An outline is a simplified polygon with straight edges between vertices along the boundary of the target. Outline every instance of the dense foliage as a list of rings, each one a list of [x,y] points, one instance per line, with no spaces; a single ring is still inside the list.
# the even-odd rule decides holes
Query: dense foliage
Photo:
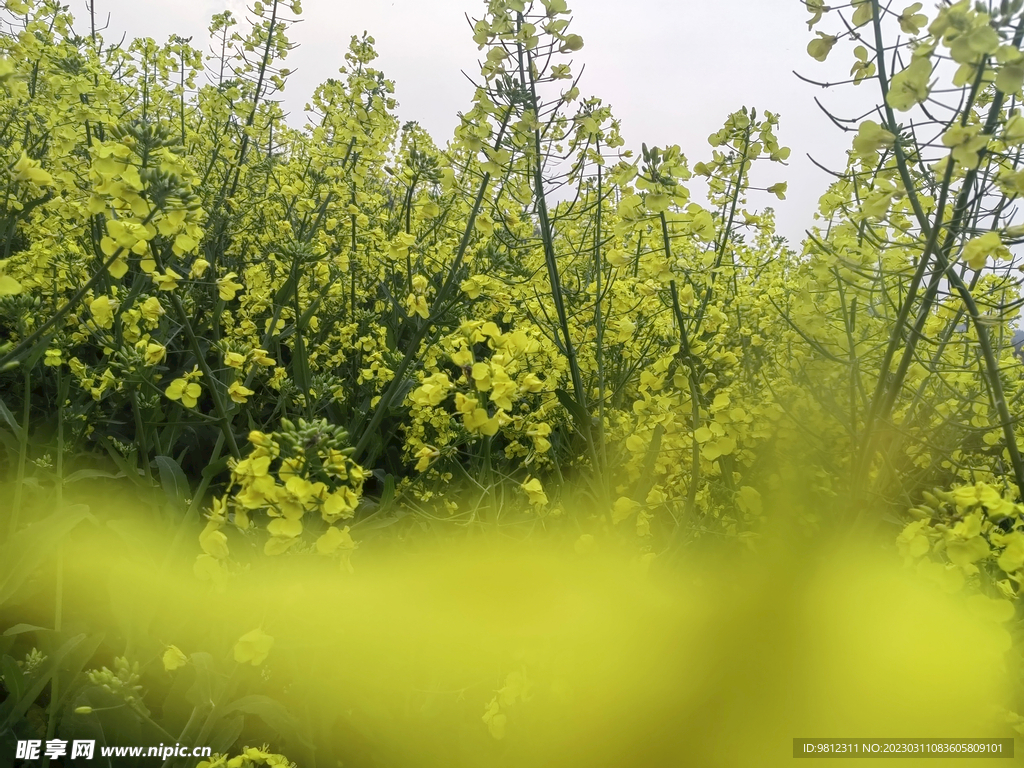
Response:
[[[678,146],[627,151],[611,107],[583,92],[572,62],[584,41],[571,31],[565,0],[490,0],[471,32],[482,53],[475,98],[443,147],[414,122],[398,124],[392,83],[376,68],[373,37],[352,37],[340,74],[314,91],[301,128],[274,101],[288,79],[289,30],[301,11],[298,2],[255,2],[247,25],[225,12],[211,21],[215,55],[205,56],[180,37],[113,45],[51,0],[6,0],[0,46],[0,434],[12,483],[0,556],[0,610],[29,578],[34,547],[50,547],[83,516],[78,490],[115,474],[139,489],[176,551],[189,552],[201,523],[195,575],[222,587],[256,558],[319,555],[351,569],[375,540],[494,526],[521,538],[543,529],[569,536],[579,550],[620,533],[642,562],[670,559],[709,535],[755,541],[775,517],[791,516],[807,532],[834,520],[888,526],[903,555],[948,588],[982,591],[993,616],[1010,620],[1024,574],[1023,370],[1011,343],[1021,302],[1017,198],[1023,191],[1024,14],[1020,0],[897,8],[872,0],[831,8],[811,0],[811,58],[850,58],[850,88],[877,89],[877,107],[861,120],[834,119],[853,138],[846,166],[837,169],[800,247],[775,235],[771,196],[785,199],[788,149],[778,143],[779,116],[747,106],[729,115],[701,161],[691,163]],[[59,733],[96,688],[131,700],[136,668],[77,674],[6,657],[0,745],[17,733]],[[501,695],[483,713],[492,737],[504,735]],[[754,166],[780,179],[764,190],[750,186]],[[151,654],[171,670],[186,662],[162,646]],[[153,722],[139,699],[117,717]],[[261,637],[241,640],[255,666]],[[41,500],[54,512],[40,522],[29,511]],[[272,759],[255,754],[225,764],[249,765]]]

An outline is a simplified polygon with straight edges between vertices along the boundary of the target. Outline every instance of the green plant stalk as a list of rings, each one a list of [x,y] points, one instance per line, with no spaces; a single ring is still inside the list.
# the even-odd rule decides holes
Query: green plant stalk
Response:
[[[544,188],[540,127],[535,127],[532,133],[534,157],[532,170],[535,199],[551,293],[562,337],[562,347],[568,361],[576,402],[589,415],[588,400],[576,352],[571,336],[561,283]],[[519,42],[518,49],[520,77],[529,84],[530,105],[535,121],[539,121],[539,108],[531,53]],[[594,470],[600,473],[601,466],[593,437],[592,425],[586,420],[580,427],[593,463]]]
[[[602,309],[602,290],[603,266],[601,253],[603,192],[602,165],[597,163],[597,201],[594,246],[594,258],[596,282],[595,291],[595,306],[596,360],[598,379],[598,433],[599,453],[601,461],[600,469],[603,476],[608,465],[605,430],[605,377],[603,348],[605,327]],[[596,143],[596,150],[600,155],[600,138]]]
[[[267,31],[267,40],[265,45],[257,79],[252,108],[246,120],[246,128],[251,128],[254,124],[270,59],[270,54],[273,42],[278,10],[279,0],[272,0],[271,17]],[[240,178],[241,168],[246,156],[250,140],[250,135],[248,131],[243,131],[242,140],[236,162],[235,161],[234,177],[231,188],[226,197],[230,198],[234,195]]]
[[[27,459],[30,411],[31,401],[31,370],[27,367],[23,373],[24,397],[21,431],[19,438],[19,454],[11,517],[8,530],[9,537],[13,537],[17,530],[22,504],[26,461]]]
[[[197,516],[204,496],[213,479],[213,475],[204,475],[198,487],[194,493],[191,503],[176,529],[173,540],[168,548],[161,570],[165,572],[172,562],[184,538],[185,533],[189,526]],[[225,439],[223,432],[219,433],[209,461],[210,465],[217,462],[223,449]]]
[[[833,267],[832,272],[835,277],[842,308],[844,325],[849,351],[849,358],[850,376],[848,393],[850,412],[850,427],[851,443],[856,446],[857,438],[857,392],[860,381],[860,365],[856,350],[856,341],[854,336],[856,319],[856,297],[852,298],[851,307],[847,309],[846,296],[842,280],[837,269]]]
[[[897,315],[896,326],[889,340],[881,365],[875,391],[866,415],[854,491],[866,476],[874,442],[874,427],[878,420],[888,417],[912,361],[919,334],[925,322],[941,277],[946,269],[936,268],[912,334],[908,337],[898,369],[890,383],[888,373],[897,348],[902,340],[902,329],[907,326],[911,308],[935,250],[944,215],[945,203],[951,181],[952,163],[946,170],[936,211],[935,225],[931,225],[919,201],[900,140],[894,113],[887,100],[889,83],[886,73],[884,55],[876,55],[877,74],[888,130],[895,135],[894,152],[900,177],[922,231],[927,239],[921,258]],[[966,175],[954,206],[954,215],[941,250],[934,255],[946,262],[963,223],[963,219],[977,170],[973,169]],[[997,90],[982,132],[991,135],[998,121],[1004,97],[1002,92]],[[872,0],[872,19],[876,50],[884,51],[878,0]],[[961,125],[965,125],[986,68],[980,67],[967,103],[962,112]],[[1015,32],[1014,45],[1019,47],[1024,36],[1024,21]]]
[[[9,352],[0,359],[0,371],[5,370],[28,349],[32,347],[38,340],[67,314],[71,308],[78,304],[92,288],[96,286],[106,275],[109,268],[124,252],[125,248],[120,248],[105,261],[97,272],[71,297],[66,304],[49,317],[39,328],[19,343]],[[149,222],[155,211],[145,218],[144,224]]]
[[[182,147],[186,148],[186,133],[185,110],[185,69],[184,52],[182,51],[179,56],[181,65],[180,72],[180,118],[181,140]]]
[[[402,360],[391,381],[380,397],[369,423],[362,431],[353,453],[353,460],[358,461],[363,455],[373,434],[379,427],[382,420],[404,382],[405,376],[413,362],[418,358],[419,347],[428,330],[443,309],[449,294],[453,289],[464,259],[466,250],[472,237],[475,220],[481,208],[483,199],[490,182],[490,174],[485,172],[482,179],[455,257],[450,267],[444,283],[435,297],[430,318],[422,322],[413,334]],[[512,111],[508,110],[504,115],[495,144],[495,150],[500,148]]]
[[[744,146],[731,201],[729,213],[721,237],[721,241],[716,244],[716,255],[708,286],[703,295],[700,306],[695,318],[693,332],[695,336],[699,333],[707,307],[712,297],[717,273],[723,261],[731,237],[739,200],[743,187],[743,180],[748,160],[746,154],[749,149],[753,117],[744,134]],[[668,241],[667,230],[662,230],[667,244]]]
[[[239,183],[242,166],[247,156],[250,140],[250,129],[254,125],[268,68],[276,23],[279,0],[272,0],[271,18],[267,31],[267,40],[263,50],[254,93],[252,109],[247,117],[238,151],[232,165],[228,167],[219,192],[210,210],[209,221],[217,223],[209,228],[214,234],[207,240],[212,244],[209,249],[211,266],[215,271],[219,264],[218,255],[224,250],[220,246],[222,242],[228,217],[223,210],[227,200],[235,195]]]
[[[694,360],[678,296],[677,282],[672,278],[670,286],[674,315],[679,328],[681,348],[687,367],[692,406],[693,434],[691,452],[691,476],[687,491],[687,512],[692,515],[695,508],[697,488],[700,481],[700,446],[695,434],[700,426],[700,390],[694,367]],[[666,257],[671,264],[672,256],[666,218],[663,211],[659,215],[664,242]]]
[[[902,147],[898,137],[898,129],[894,113],[887,101],[889,85],[884,54],[884,42],[881,29],[879,0],[872,0],[872,21],[876,52],[876,75],[880,88],[886,119],[886,128],[895,136],[894,153],[903,186],[911,202],[920,227],[926,233],[927,241],[905,297],[898,310],[895,329],[891,335],[880,366],[879,376],[865,419],[862,447],[855,476],[855,489],[866,475],[873,441],[873,429],[887,385],[888,372],[910,315],[911,307],[929,264],[931,252],[937,240],[938,227],[933,230],[918,200]],[[942,216],[952,171],[951,166],[947,171],[941,187],[937,216]]]
[[[349,267],[350,277],[350,303],[349,322],[355,321],[356,309],[356,280],[357,262],[356,258],[357,254],[357,216],[353,212],[350,216],[351,234]],[[355,186],[353,182],[352,187],[351,204],[356,206],[356,197]]]
[[[297,253],[293,259],[292,270],[295,282],[293,294],[293,310],[295,314],[295,325],[293,359],[293,375],[302,390],[302,397],[303,409],[307,419],[312,419],[312,410],[307,352],[303,335],[305,330],[300,305],[298,267],[299,257]]]
[[[148,435],[144,425],[138,399],[138,391],[133,389],[130,394],[133,416],[135,423],[139,444],[139,451],[142,457],[144,474],[147,479],[152,478],[152,471],[149,459],[149,454]]]
[[[55,507],[57,515],[63,511],[63,495],[64,475],[63,470],[64,438],[63,427],[64,401],[67,394],[60,366],[57,370],[58,388],[57,443],[55,463],[56,481],[55,491],[56,499]],[[62,630],[63,608],[63,572],[64,560],[63,541],[58,544],[57,556],[54,614],[54,631],[59,635]],[[51,680],[50,702],[47,709],[46,741],[54,738],[58,716],[57,709],[60,699],[59,668],[57,668]],[[51,759],[46,755],[43,760],[43,768],[48,768]]]
[[[213,727],[224,705],[224,700],[232,696],[237,685],[242,665],[237,662],[230,675],[214,700],[210,702],[210,708],[200,730],[195,739],[195,743],[201,744],[206,742]]]
[[[237,445],[231,426],[231,420],[225,406],[218,386],[221,382],[215,376],[203,354],[197,338],[192,328],[180,299],[172,294],[171,301],[177,315],[185,330],[201,371],[210,383],[210,390],[218,420],[226,439],[229,450],[235,458],[241,458],[241,454]]]
[[[951,266],[947,264],[946,271],[947,277],[960,296],[973,322],[983,356],[987,379],[991,390],[992,403],[999,416],[1007,451],[1010,459],[1019,493],[1024,492],[1024,464],[1017,443],[1014,427],[1015,421],[1009,411],[1002,383],[1000,368],[988,332],[973,296],[961,277]]]
[[[212,712],[212,704],[203,703],[194,707],[186,723],[178,737],[177,743],[181,743],[189,735],[196,720],[200,715],[200,711],[210,707]],[[165,760],[162,764],[161,768],[170,768],[176,758],[170,757]]]
[[[943,261],[947,261],[957,237],[964,227],[964,219],[977,171],[968,171],[953,206],[953,218],[948,226],[942,246],[935,252],[952,177],[953,166],[951,162],[944,176],[934,225],[929,225],[926,218],[924,231],[927,239],[919,267],[914,276],[919,279],[911,284],[906,298],[901,306],[896,329],[890,339],[890,347],[895,352],[906,326],[912,304],[933,255]],[[892,384],[887,387],[877,413],[872,414],[873,418],[887,418],[911,363],[921,331],[930,313],[944,270],[938,266],[934,271],[923,299],[913,331],[906,340],[904,350]],[[984,130],[991,131],[999,114],[1001,99],[997,98],[993,102]],[[970,98],[961,118],[961,126],[965,124],[981,81],[980,76],[975,80]],[[879,387],[886,387],[887,378],[884,374],[879,377]],[[904,185],[913,184],[908,170],[904,179]],[[883,372],[887,372],[893,355],[888,355]]]
[[[951,341],[956,329],[966,312],[965,308],[960,308],[947,324],[940,337],[930,361],[930,365],[934,369],[939,363],[945,350]],[[907,410],[906,423],[912,423],[918,407],[921,403],[928,383],[927,379],[920,383]],[[968,288],[973,291],[980,278],[980,271],[974,275]]]
[[[493,441],[492,436],[486,436],[482,442],[483,475],[485,487],[485,498],[488,500],[485,508],[488,520],[497,524],[498,518],[498,508],[495,502],[495,490],[494,473],[492,465],[492,445]]]
[[[293,260],[288,279],[278,293],[274,303],[274,313],[267,331],[262,338],[261,349],[268,350],[277,332],[277,328],[285,303],[292,299],[292,292],[297,303],[298,285],[298,280],[295,260]],[[252,366],[244,381],[244,386],[248,387],[256,376],[256,366]],[[298,313],[296,319],[296,327],[298,327]]]

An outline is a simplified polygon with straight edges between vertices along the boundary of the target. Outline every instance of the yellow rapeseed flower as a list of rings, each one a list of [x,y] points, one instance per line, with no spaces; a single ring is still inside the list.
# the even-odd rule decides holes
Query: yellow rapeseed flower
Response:
[[[242,664],[249,663],[255,666],[260,665],[267,657],[275,640],[261,629],[257,628],[243,635],[236,643],[233,650],[233,656],[236,662]]]

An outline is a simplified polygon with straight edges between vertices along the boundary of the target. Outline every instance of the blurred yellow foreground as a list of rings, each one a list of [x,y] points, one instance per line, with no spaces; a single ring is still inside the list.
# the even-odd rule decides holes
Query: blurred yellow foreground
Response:
[[[587,539],[585,546],[546,541],[510,542],[482,534],[457,543],[410,542],[373,552],[361,549],[352,573],[316,556],[259,557],[219,589],[195,578],[191,560],[167,564],[165,540],[135,532],[135,547],[100,530],[64,548],[64,623],[83,623],[108,633],[108,643],[123,640],[147,669],[150,688],[189,673],[188,666],[165,672],[160,660],[167,647],[212,654],[224,675],[245,674],[287,702],[316,745],[317,767],[387,765],[405,768],[747,766],[791,765],[793,737],[981,737],[1009,735],[1004,712],[1010,705],[1009,633],[965,597],[945,595],[900,569],[891,555],[847,544],[763,556],[709,557],[673,568],[620,554]],[[917,758],[900,760],[901,766],[950,764]],[[288,753],[288,744],[270,743],[271,750]],[[951,762],[966,766],[979,761],[959,758]]]

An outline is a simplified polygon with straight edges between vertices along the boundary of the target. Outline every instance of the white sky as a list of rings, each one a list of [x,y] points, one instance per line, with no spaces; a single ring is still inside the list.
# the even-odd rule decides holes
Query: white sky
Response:
[[[788,180],[789,193],[784,203],[765,193],[752,193],[751,205],[775,205],[781,234],[799,241],[830,178],[807,159],[807,152],[828,167],[841,167],[852,136],[842,134],[814,104],[815,95],[843,117],[856,118],[878,98],[874,82],[825,90],[799,81],[792,71],[823,80],[846,80],[853,56],[839,44],[824,65],[806,54],[808,16],[800,0],[583,0],[570,1],[575,17],[571,30],[583,36],[586,46],[575,55],[576,67],[587,67],[580,85],[583,96],[601,96],[621,121],[627,146],[679,144],[692,164],[711,155],[707,140],[730,112],[744,105],[781,114],[780,141],[793,150],[788,167],[771,164],[753,179],[760,186]],[[464,15],[480,17],[485,3],[475,0],[303,0],[303,22],[292,29],[291,38],[300,45],[287,59],[293,71],[283,102],[296,120],[316,84],[338,72],[351,35],[367,30],[375,39],[379,57],[375,65],[395,82],[400,120],[417,120],[443,146],[457,124],[456,112],[468,109],[473,89],[461,72],[477,75],[478,52]],[[95,0],[98,19],[110,14],[110,27],[103,35],[111,43],[123,32],[164,42],[172,33],[194,37],[193,44],[207,51],[206,29],[211,14],[230,8],[244,19],[244,0]],[[86,0],[69,0],[81,32],[86,28]],[[817,29],[830,32],[827,18]]]

